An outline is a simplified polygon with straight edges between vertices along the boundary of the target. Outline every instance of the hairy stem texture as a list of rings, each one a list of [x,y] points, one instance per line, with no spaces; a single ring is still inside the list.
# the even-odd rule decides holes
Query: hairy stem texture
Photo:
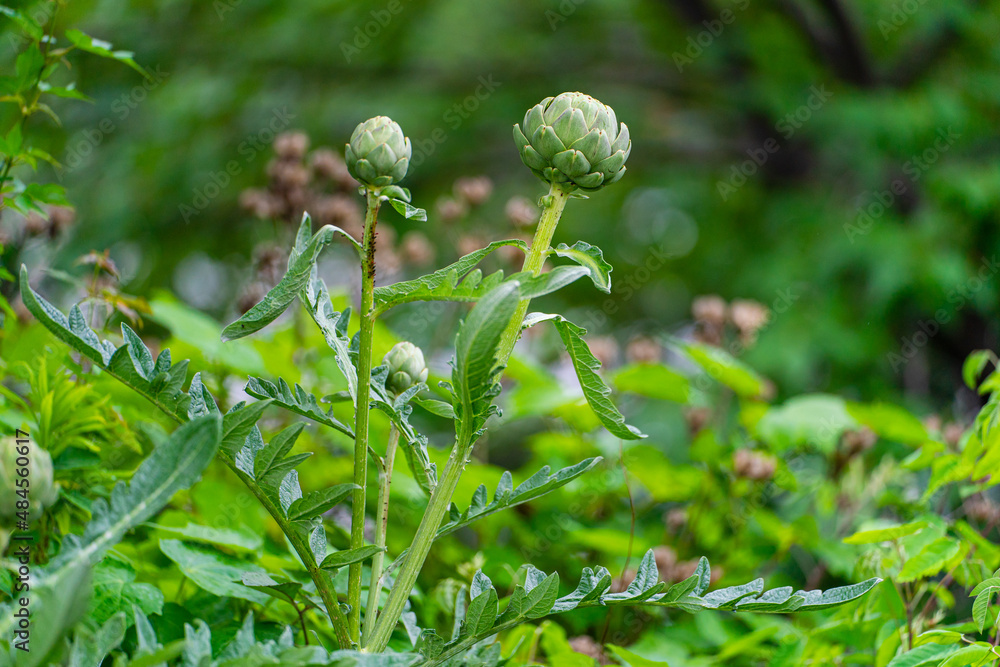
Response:
[[[350,547],[356,550],[364,545],[367,463],[369,432],[370,394],[372,359],[372,346],[374,327],[373,297],[375,277],[375,246],[377,219],[380,202],[378,194],[368,190],[367,195],[367,208],[363,244],[362,271],[362,293],[359,313],[360,317],[359,355],[357,364],[358,384],[355,427],[354,482],[357,486],[353,496],[351,536]],[[360,626],[362,575],[362,562],[350,565],[349,574],[348,603],[351,607],[348,619],[352,641],[360,644]]]

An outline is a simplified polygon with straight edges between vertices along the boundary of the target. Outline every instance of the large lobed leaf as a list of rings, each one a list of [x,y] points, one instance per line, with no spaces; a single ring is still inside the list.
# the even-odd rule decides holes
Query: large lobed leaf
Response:
[[[507,246],[515,246],[523,251],[527,249],[526,243],[519,240],[505,240],[494,242],[483,248],[464,256],[455,262],[432,273],[414,279],[376,288],[374,294],[376,310],[381,313],[397,305],[415,301],[477,301],[497,286],[503,279],[502,271],[495,272],[484,279],[480,270],[473,271],[477,264],[499,248]]]
[[[294,247],[289,257],[287,271],[278,284],[269,291],[262,300],[243,315],[224,329],[221,338],[225,341],[238,339],[259,331],[281,315],[309,283],[320,252],[331,242],[338,233],[348,236],[343,230],[328,224],[315,233],[311,234],[312,223],[308,213],[304,213],[297,235]]]
[[[278,385],[263,378],[250,377],[244,390],[252,397],[264,400],[269,399],[276,405],[334,429],[352,438],[354,437],[353,429],[336,419],[331,408],[324,411],[320,406],[317,398],[297,384],[292,387],[283,379],[279,378]]]
[[[468,508],[461,511],[452,503],[448,521],[437,531],[437,538],[454,532],[478,520],[502,511],[530,501],[557,489],[565,485],[584,474],[600,463],[602,457],[592,457],[551,474],[549,465],[543,467],[515,488],[513,486],[511,473],[505,470],[494,493],[493,502],[487,502],[488,497],[485,485],[480,485],[474,493]]]
[[[470,589],[470,602],[464,610],[456,603],[456,622],[460,629],[449,643],[435,640],[431,631],[424,630],[419,647],[430,665],[439,664],[497,632],[523,622],[584,607],[605,606],[652,606],[676,608],[692,613],[707,609],[778,613],[819,610],[842,605],[861,598],[882,580],[876,579],[826,591],[794,591],[791,587],[765,591],[761,579],[746,584],[708,591],[711,574],[707,559],[702,558],[694,574],[683,581],[670,585],[661,581],[653,550],[649,550],[642,559],[634,579],[623,593],[610,593],[613,577],[606,568],[585,568],[577,587],[567,595],[558,597],[559,578],[557,573],[547,575],[530,565],[526,566],[525,583],[514,588],[502,612],[494,613],[496,594],[488,577],[478,571]]]
[[[45,572],[45,576],[56,576],[60,570],[71,569],[80,565],[92,566],[98,562],[106,551],[120,540],[125,532],[147,520],[165,506],[174,493],[191,485],[197,480],[214,457],[222,438],[222,420],[218,414],[209,414],[192,420],[182,425],[163,443],[157,446],[136,471],[128,484],[121,482],[113,489],[110,503],[98,498],[91,506],[92,519],[81,536],[67,536],[59,553]]]
[[[602,457],[593,457],[550,474],[550,466],[544,466],[515,488],[509,471],[504,472],[494,493],[493,500],[489,503],[486,485],[480,485],[474,493],[469,506],[463,512],[452,502],[448,519],[437,531],[434,539],[438,539],[470,525],[476,521],[528,502],[564,486],[592,469],[601,462]],[[386,570],[390,572],[402,563],[407,551],[403,551]]]
[[[239,404],[221,419],[221,433],[206,461],[216,452],[262,503],[291,541],[296,551],[308,569],[316,571],[326,556],[327,542],[320,515],[330,507],[331,500],[340,500],[343,489],[339,487],[304,495],[299,487],[295,467],[309,457],[309,453],[289,454],[304,425],[299,424],[286,429],[265,444],[256,423],[270,402],[269,398],[249,405]],[[26,270],[22,269],[21,293],[26,307],[55,335],[106,372],[145,397],[183,426],[177,432],[183,434],[207,421],[220,420],[219,411],[214,399],[197,374],[193,376],[187,393],[183,389],[188,362],[171,363],[169,350],[165,350],[153,361],[152,355],[135,333],[123,324],[124,344],[118,347],[101,339],[86,324],[78,307],[74,307],[68,318],[32,290],[28,284]],[[111,531],[127,530],[129,521],[141,522],[148,518],[146,505],[138,499],[128,508],[123,496],[113,496],[108,520]],[[74,548],[74,560],[88,560],[112,541],[106,537],[97,545],[76,544],[72,536],[66,543]],[[161,470],[183,475],[189,466],[167,461]],[[190,437],[189,447],[200,441]],[[119,510],[129,513],[118,518]],[[280,400],[284,393],[277,391]]]

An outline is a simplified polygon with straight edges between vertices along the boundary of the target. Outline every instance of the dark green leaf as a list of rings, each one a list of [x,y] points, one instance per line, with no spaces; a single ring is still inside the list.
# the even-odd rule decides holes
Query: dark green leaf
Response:
[[[244,390],[251,396],[261,399],[271,399],[276,405],[330,427],[353,438],[353,430],[335,418],[331,409],[324,411],[320,406],[316,397],[305,391],[298,383],[292,389],[284,379],[279,379],[277,385],[267,380],[254,377],[250,377]]]

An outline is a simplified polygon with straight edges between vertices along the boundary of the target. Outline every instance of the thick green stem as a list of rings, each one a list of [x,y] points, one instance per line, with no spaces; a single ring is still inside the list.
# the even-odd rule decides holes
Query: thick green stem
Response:
[[[366,644],[374,628],[378,613],[378,602],[382,587],[383,571],[389,511],[389,498],[395,454],[398,445],[400,433],[393,423],[390,427],[390,432],[384,464],[379,475],[378,513],[376,526],[375,545],[383,549],[375,554],[372,561],[369,588],[369,593],[362,636],[362,647]]]
[[[355,429],[354,482],[357,486],[353,496],[352,519],[350,547],[354,549],[364,546],[366,488],[372,358],[372,346],[375,316],[373,310],[375,271],[375,246],[377,219],[380,202],[378,193],[367,190],[367,210],[363,243],[362,272],[362,293],[359,314],[360,318],[359,355],[357,364],[358,382]],[[353,563],[349,569],[348,603],[350,607],[349,628],[353,642],[360,643],[360,626],[362,574],[362,563]]]
[[[433,493],[392,588],[384,609],[378,620],[365,651],[376,653],[384,650],[399,619],[436,536],[472,450],[474,433],[459,433],[441,478]],[[553,183],[522,270],[536,276],[540,274],[554,233],[571,192]],[[503,335],[497,353],[497,364],[505,366],[520,335],[522,325],[530,300],[523,298]]]
[[[546,205],[543,211],[529,250],[524,261],[522,270],[536,276],[540,274],[550,247],[551,241],[569,196],[570,192],[552,183]],[[522,299],[514,316],[503,333],[497,355],[500,365],[506,364],[521,333],[521,327],[531,299]]]
[[[393,631],[402,613],[443,518],[448,509],[450,502],[468,458],[471,446],[460,447],[460,442],[456,442],[441,477],[430,498],[429,502],[398,575],[394,582],[384,609],[376,624],[365,651],[375,653],[382,652],[386,647]]]

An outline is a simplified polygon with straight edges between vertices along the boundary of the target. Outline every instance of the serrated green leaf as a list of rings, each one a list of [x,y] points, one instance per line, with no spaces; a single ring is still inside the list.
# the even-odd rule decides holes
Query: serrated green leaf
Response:
[[[225,328],[222,334],[222,341],[228,341],[238,339],[259,331],[279,317],[309,283],[319,255],[323,248],[333,240],[337,232],[333,226],[325,226],[306,241],[312,225],[309,215],[304,213],[295,247],[289,257],[288,270],[278,284],[269,291],[262,300],[237,320]]]
[[[67,536],[58,555],[46,569],[44,576],[53,576],[59,571],[79,565],[92,566],[101,559],[106,550],[119,541],[124,533],[150,518],[164,506],[176,492],[193,484],[215,456],[221,437],[221,421],[218,415],[207,415],[182,425],[163,443],[157,446],[136,471],[127,485],[121,481],[114,489],[109,503],[100,498],[91,505],[92,518],[81,537],[73,535]]]
[[[522,617],[531,620],[540,618],[548,614],[555,604],[558,597],[559,579],[558,572],[547,576],[539,583],[527,591],[522,607]]]
[[[471,600],[465,615],[463,630],[464,633],[474,637],[479,636],[491,630],[497,617],[499,610],[497,592],[488,578],[479,570],[475,576],[472,587],[470,590]]]
[[[380,313],[400,304],[416,301],[473,301],[477,300],[496,287],[502,280],[502,272],[496,273],[484,280],[481,273],[470,274],[474,267],[490,254],[501,247],[514,246],[526,251],[527,245],[521,240],[505,240],[491,243],[486,247],[464,256],[454,263],[427,275],[375,289],[374,296],[376,309]]]
[[[350,309],[340,312],[335,311],[326,285],[318,276],[315,264],[313,266],[310,279],[300,292],[300,300],[323,335],[328,346],[334,354],[334,360],[347,382],[349,392],[353,405],[357,406],[358,376],[350,353],[351,342],[347,334],[347,328],[350,317]]]
[[[249,395],[259,399],[269,399],[276,405],[295,413],[332,428],[352,438],[354,434],[350,427],[336,419],[331,408],[325,411],[321,408],[316,397],[303,389],[300,385],[295,384],[293,389],[285,380],[280,378],[277,385],[263,378],[250,377],[244,389]]]
[[[104,660],[110,652],[118,647],[124,639],[127,626],[125,612],[120,612],[111,618],[94,632],[82,625],[77,627],[69,656],[69,667],[100,667]]]
[[[551,321],[556,328],[571,359],[586,400],[604,427],[614,436],[628,440],[642,439],[647,436],[636,428],[625,423],[624,417],[618,410],[611,399],[611,391],[598,373],[601,363],[592,353],[583,338],[587,331],[559,315],[534,313],[525,318],[523,329],[544,321]]]
[[[464,320],[456,337],[455,350],[455,361],[452,376],[453,389],[458,399],[454,402],[456,414],[456,433],[461,441],[470,441],[480,429],[488,416],[492,400],[498,391],[495,380],[497,372],[497,348],[502,334],[517,309],[519,302],[518,282],[503,283],[483,297]]]
[[[985,626],[989,605],[994,594],[998,589],[990,587],[977,594],[972,609],[972,617],[979,631],[982,632]]]
[[[425,209],[414,207],[409,203],[400,199],[393,198],[389,198],[388,201],[395,210],[406,219],[410,219],[422,222],[427,221],[427,215]]]

